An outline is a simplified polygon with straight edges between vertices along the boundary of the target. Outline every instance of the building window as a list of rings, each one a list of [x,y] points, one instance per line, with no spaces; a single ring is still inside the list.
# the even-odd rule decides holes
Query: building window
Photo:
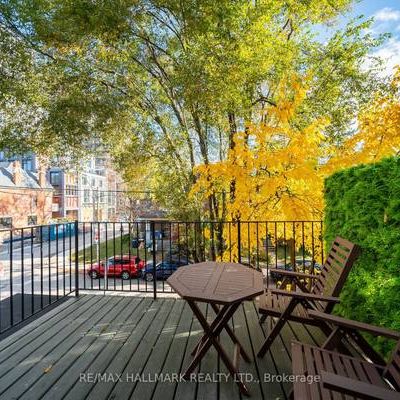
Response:
[[[37,225],[37,216],[35,215],[31,215],[29,216],[28,217],[28,226],[35,225]]]
[[[23,157],[22,160],[22,169],[29,171],[33,171],[34,169],[34,167],[32,157]]]
[[[8,228],[12,228],[12,218],[10,217],[0,217],[0,228],[6,229]]]
[[[84,203],[89,203],[90,201],[90,190],[86,189],[84,191]]]
[[[61,174],[58,170],[57,172],[52,171],[54,172],[50,172],[50,182],[52,186],[60,186],[61,184]]]
[[[66,185],[66,195],[69,196],[77,196],[77,192],[78,190],[76,186],[72,185]]]
[[[32,208],[36,208],[38,205],[38,200],[37,196],[33,196],[32,199]]]

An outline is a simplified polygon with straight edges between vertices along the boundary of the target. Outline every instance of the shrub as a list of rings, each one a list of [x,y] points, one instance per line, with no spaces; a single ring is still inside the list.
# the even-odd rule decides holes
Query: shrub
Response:
[[[352,271],[342,293],[340,306],[335,308],[335,312],[348,318],[394,329],[400,330],[400,157],[386,158],[378,163],[354,167],[334,174],[325,180],[325,239],[328,246],[337,234],[360,245],[362,249],[362,254]],[[386,340],[368,337],[375,349],[387,355],[393,345]]]

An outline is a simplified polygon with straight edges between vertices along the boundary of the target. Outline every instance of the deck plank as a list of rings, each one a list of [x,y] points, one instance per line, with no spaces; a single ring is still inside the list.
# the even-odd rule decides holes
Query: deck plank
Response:
[[[255,310],[248,307],[254,303],[245,301],[239,308],[234,317],[234,321],[235,333],[252,361],[247,364],[242,358],[240,361],[240,365],[239,369],[243,376],[245,383],[249,390],[252,398],[263,399],[263,394],[260,385],[260,378],[261,380],[260,372],[257,368],[254,345],[252,341],[252,330],[254,330],[254,326],[249,326],[249,321],[247,315],[247,310],[250,310],[253,314]],[[255,318],[255,321],[250,322],[257,322],[258,318]],[[233,385],[237,387],[236,383],[232,382]],[[257,317],[256,314],[252,317]],[[258,331],[257,325],[256,328]]]
[[[80,301],[79,299],[73,295],[69,295],[67,298],[63,298],[59,301],[49,304],[43,304],[43,309],[35,311],[35,314],[27,316],[33,319],[27,324],[24,323],[28,321],[20,321],[22,322],[21,326],[16,326],[12,327],[6,326],[10,328],[11,334],[6,330],[2,331],[0,335],[1,344],[3,348],[7,347],[10,344],[19,339],[19,337],[12,334],[18,331],[24,334],[31,333],[42,326],[42,324],[50,322],[52,319],[57,318],[58,313],[62,313],[66,309]],[[8,323],[6,314],[1,314],[2,309],[0,311],[2,322],[4,324],[5,319]],[[9,302],[9,297],[5,300],[2,300],[2,302],[6,301]],[[9,309],[9,304],[6,305]]]
[[[272,382],[270,384],[265,376],[266,373],[277,374],[277,371],[273,362],[270,351],[261,359],[257,357],[257,353],[264,342],[265,338],[264,334],[259,322],[259,317],[256,305],[252,302],[246,302],[244,305],[244,314],[246,326],[250,343],[249,345],[252,352],[253,362],[250,366],[249,371],[256,377],[258,373],[259,381],[259,388],[255,384],[250,385],[253,394],[255,390],[256,398],[271,399],[284,399],[280,383]]]
[[[227,380],[224,375],[220,381],[218,386],[219,394],[219,400],[240,400],[239,388],[232,382],[232,378],[229,376]],[[226,331],[227,330],[223,330],[220,336],[221,342],[229,357],[232,357],[234,350],[234,344]],[[229,324],[229,325],[234,332],[237,337],[240,333],[236,330],[240,325],[239,318],[236,316],[241,312],[241,308],[239,307]],[[219,356],[219,372],[226,374],[230,374],[227,368]],[[241,358],[239,365],[239,371],[241,370],[240,365],[246,365]],[[244,346],[243,340],[240,340],[243,346]],[[249,356],[252,355],[248,352]]]
[[[128,304],[128,297],[109,302],[110,307],[104,315],[92,326],[86,332],[79,329],[72,334],[49,355],[43,358],[37,365],[37,366],[24,375],[24,384],[14,396],[27,400],[35,400],[39,397],[42,397],[69,368],[75,362],[90,348],[97,338],[108,333],[111,326],[116,318],[123,318],[121,314]],[[48,368],[48,372],[43,372]]]
[[[48,332],[48,330],[61,322],[61,320],[68,318],[70,314],[82,309],[83,306],[82,299],[71,298],[71,299],[63,303],[45,315],[25,326],[14,334],[0,341],[0,363],[10,357],[14,352],[19,351],[21,347],[25,347],[34,340],[42,337],[44,331]],[[86,298],[87,302],[85,301],[87,307],[90,307],[90,302],[94,302],[95,299]]]
[[[131,354],[131,357],[122,373],[123,377],[127,374],[140,375],[140,379],[146,384],[152,378],[143,375],[143,371],[146,364],[146,361],[153,350],[158,339],[162,333],[162,330],[173,310],[177,300],[171,299],[165,299],[157,319],[154,319],[147,332],[142,338],[141,343],[134,353]],[[142,381],[128,382],[124,380],[121,382],[117,382],[113,389],[109,394],[109,398],[113,399],[124,400],[129,399],[131,391]]]
[[[291,329],[296,340],[301,342],[304,341],[307,343],[315,345],[320,346],[325,342],[326,336],[319,327],[309,325],[307,326],[303,324],[288,321],[288,325]]]
[[[274,341],[271,346],[270,350],[272,359],[275,366],[279,375],[287,374],[291,374],[292,370],[290,348],[290,332],[287,332],[291,329],[285,324],[280,333]],[[286,398],[292,388],[292,384],[288,382],[281,382],[281,386],[284,391]],[[262,325],[267,325],[268,329],[272,329],[275,322],[268,318],[265,324]],[[286,347],[285,343],[283,338],[289,339]]]
[[[64,354],[70,350],[72,346],[78,342],[85,342],[85,339],[92,329],[100,330],[102,318],[110,316],[114,306],[113,302],[108,302],[107,299],[101,299],[98,303],[94,303],[86,312],[74,320],[67,321],[67,326],[61,331],[45,342],[25,359],[23,363],[15,364],[0,380],[0,386],[3,390],[0,398],[17,398],[30,388],[31,384],[35,382],[38,374],[46,373],[51,380],[51,371],[53,367]],[[12,384],[23,376],[23,381],[16,385]],[[2,365],[8,364],[4,362]]]
[[[123,374],[133,355],[137,354],[140,349],[146,345],[146,335],[151,332],[149,329],[154,321],[159,321],[163,318],[163,314],[168,313],[168,300],[160,299],[152,302],[150,306],[145,312],[144,316],[132,332],[130,336],[113,359],[104,372],[112,376],[116,376],[116,374]],[[110,397],[110,394],[118,383],[113,380],[108,379],[107,381],[97,381],[94,385],[86,398],[89,399],[106,399]],[[129,370],[128,373],[132,374],[136,374],[137,370]],[[132,388],[133,386],[133,382],[127,382]]]
[[[87,399],[194,400],[243,400],[235,383],[230,377],[226,382],[223,378],[218,382],[179,381],[179,374],[176,381],[134,381],[132,377],[139,373],[143,377],[181,373],[193,358],[190,353],[204,332],[186,302],[175,298],[160,298],[156,300],[144,297],[102,296],[91,294],[63,303],[57,308],[0,342],[0,400],[14,398],[25,400],[50,400],[57,399],[74,400]],[[264,382],[264,374],[291,373],[290,340],[295,338],[312,343],[323,340],[315,329],[311,331],[300,324],[287,324],[263,360],[255,356],[264,339],[263,328],[259,325],[256,305],[252,302],[245,302],[236,312],[230,324],[252,361],[248,364],[241,359],[239,370],[252,376],[255,381],[248,383],[252,399],[285,399],[291,387],[285,384]],[[211,374],[228,372],[213,347],[203,359],[195,373]],[[119,382],[114,380],[85,382],[79,375],[90,373],[93,378],[97,374],[130,375],[132,380]],[[232,341],[224,330],[219,337],[230,357],[234,348]],[[215,316],[210,307],[207,317],[210,322]],[[202,311],[206,310],[206,304],[200,304]]]
[[[184,301],[184,306],[180,322],[174,335],[171,346],[165,360],[161,373],[166,374],[178,374],[176,382],[169,382],[165,381],[157,382],[153,397],[156,400],[173,399],[176,388],[180,379],[183,360],[187,347],[193,321],[193,315],[191,309]]]
[[[156,378],[156,375],[160,374],[161,372],[170,348],[174,336],[181,320],[184,303],[180,301],[175,301],[173,308],[168,318],[163,327],[156,343],[152,349],[145,365],[143,365],[142,373],[144,377]],[[154,381],[148,382],[138,382],[130,397],[132,399],[150,399],[158,381],[154,379]],[[169,370],[167,374],[171,374]]]
[[[186,370],[190,363],[193,358],[191,354],[193,349],[200,339],[203,334],[203,331],[200,324],[192,313],[192,324],[188,341],[182,365],[182,371]],[[180,381],[177,386],[174,399],[176,400],[180,400],[195,399],[197,391],[198,382],[184,381]],[[202,312],[205,310],[202,304],[200,304],[200,308]]]
[[[79,341],[53,365],[50,373],[42,375],[21,398],[27,400],[29,399],[34,400],[41,396],[48,399],[62,398],[75,381],[76,374],[75,371],[84,371],[94,360],[98,353],[102,351],[109,341],[112,341],[118,331],[128,318],[139,305],[141,299],[132,299],[127,297],[120,302],[115,299],[115,304],[111,311],[102,319],[101,323],[91,329],[85,337]]]
[[[94,321],[90,317],[94,312],[91,307],[96,303],[90,300],[82,303],[82,307],[76,309],[74,313],[70,314],[68,319],[61,320],[50,329],[45,331],[33,341],[26,345],[22,345],[23,341],[21,343],[21,347],[9,357],[0,363],[0,395],[19,378],[23,376],[28,370],[32,368],[45,356],[49,353],[64,339],[82,324],[84,324],[89,328]],[[107,299],[102,299],[98,304],[105,304]]]
[[[279,374],[283,375],[292,373],[291,344],[292,340],[297,340],[306,343],[314,345],[323,341],[324,335],[317,327],[307,327],[301,323],[291,322],[287,322],[282,329],[280,333],[273,343],[270,349],[272,360]],[[292,390],[292,384],[288,382],[283,382],[280,384],[281,390],[285,392],[286,398]],[[270,320],[272,319],[267,317],[267,321],[263,325],[263,329],[265,333],[269,332],[275,322]]]
[[[105,347],[98,357],[94,359],[87,368],[81,369],[70,368],[73,370],[73,379],[75,379],[75,383],[69,390],[64,398],[69,400],[84,399],[94,385],[84,381],[85,379],[79,380],[80,373],[84,373],[87,380],[96,373],[103,374],[116,355],[129,338],[136,327],[141,320],[152,303],[152,299],[148,298],[144,298],[139,305],[128,318],[127,322],[123,324],[121,328],[114,337]]]
[[[217,352],[212,345],[209,350],[201,361],[198,371],[200,375],[199,376],[204,382],[199,385],[197,393],[197,400],[206,400],[211,398],[217,398],[218,394],[218,383],[216,378],[218,370],[218,356]],[[212,323],[216,316],[210,305],[206,305],[206,309],[205,314],[208,324]]]

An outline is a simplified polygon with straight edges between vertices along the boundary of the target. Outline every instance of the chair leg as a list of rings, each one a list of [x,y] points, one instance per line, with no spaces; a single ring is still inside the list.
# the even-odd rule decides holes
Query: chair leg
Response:
[[[324,349],[331,350],[335,349],[338,345],[341,340],[341,336],[342,334],[340,330],[340,328],[336,327],[327,338],[326,340],[321,347]]]
[[[266,353],[269,349],[273,342],[280,332],[282,328],[285,324],[288,318],[298,303],[298,300],[293,297],[285,310],[279,318],[275,325],[265,340],[265,341],[257,354],[258,357],[260,358],[264,357]]]
[[[262,314],[262,315],[259,320],[259,323],[262,324],[266,321],[267,317],[267,316],[266,314]]]
[[[281,317],[280,317],[270,332],[259,351],[257,354],[257,357],[261,358],[265,356],[266,353],[269,349],[271,345],[280,332],[282,328],[286,322],[286,320]]]
[[[334,329],[332,329],[323,323],[320,327],[323,332],[327,335],[327,339],[322,346],[323,349],[331,350],[335,349],[339,351],[340,353],[345,355],[352,356],[352,354],[345,345],[342,341],[343,337],[343,333],[341,329],[337,327]],[[374,362],[376,363],[376,359]]]

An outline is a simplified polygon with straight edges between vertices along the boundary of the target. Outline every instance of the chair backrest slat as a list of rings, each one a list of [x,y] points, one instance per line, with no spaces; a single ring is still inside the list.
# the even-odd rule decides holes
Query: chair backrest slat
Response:
[[[360,250],[359,246],[340,237],[336,237],[318,278],[313,285],[311,292],[315,294],[338,297],[343,287],[349,273],[354,263],[360,254]],[[332,308],[332,304],[322,303],[322,307],[327,313]]]
[[[388,364],[385,374],[386,378],[390,380],[391,384],[395,386],[396,389],[400,391],[400,342],[399,340],[392,354],[391,359]]]

